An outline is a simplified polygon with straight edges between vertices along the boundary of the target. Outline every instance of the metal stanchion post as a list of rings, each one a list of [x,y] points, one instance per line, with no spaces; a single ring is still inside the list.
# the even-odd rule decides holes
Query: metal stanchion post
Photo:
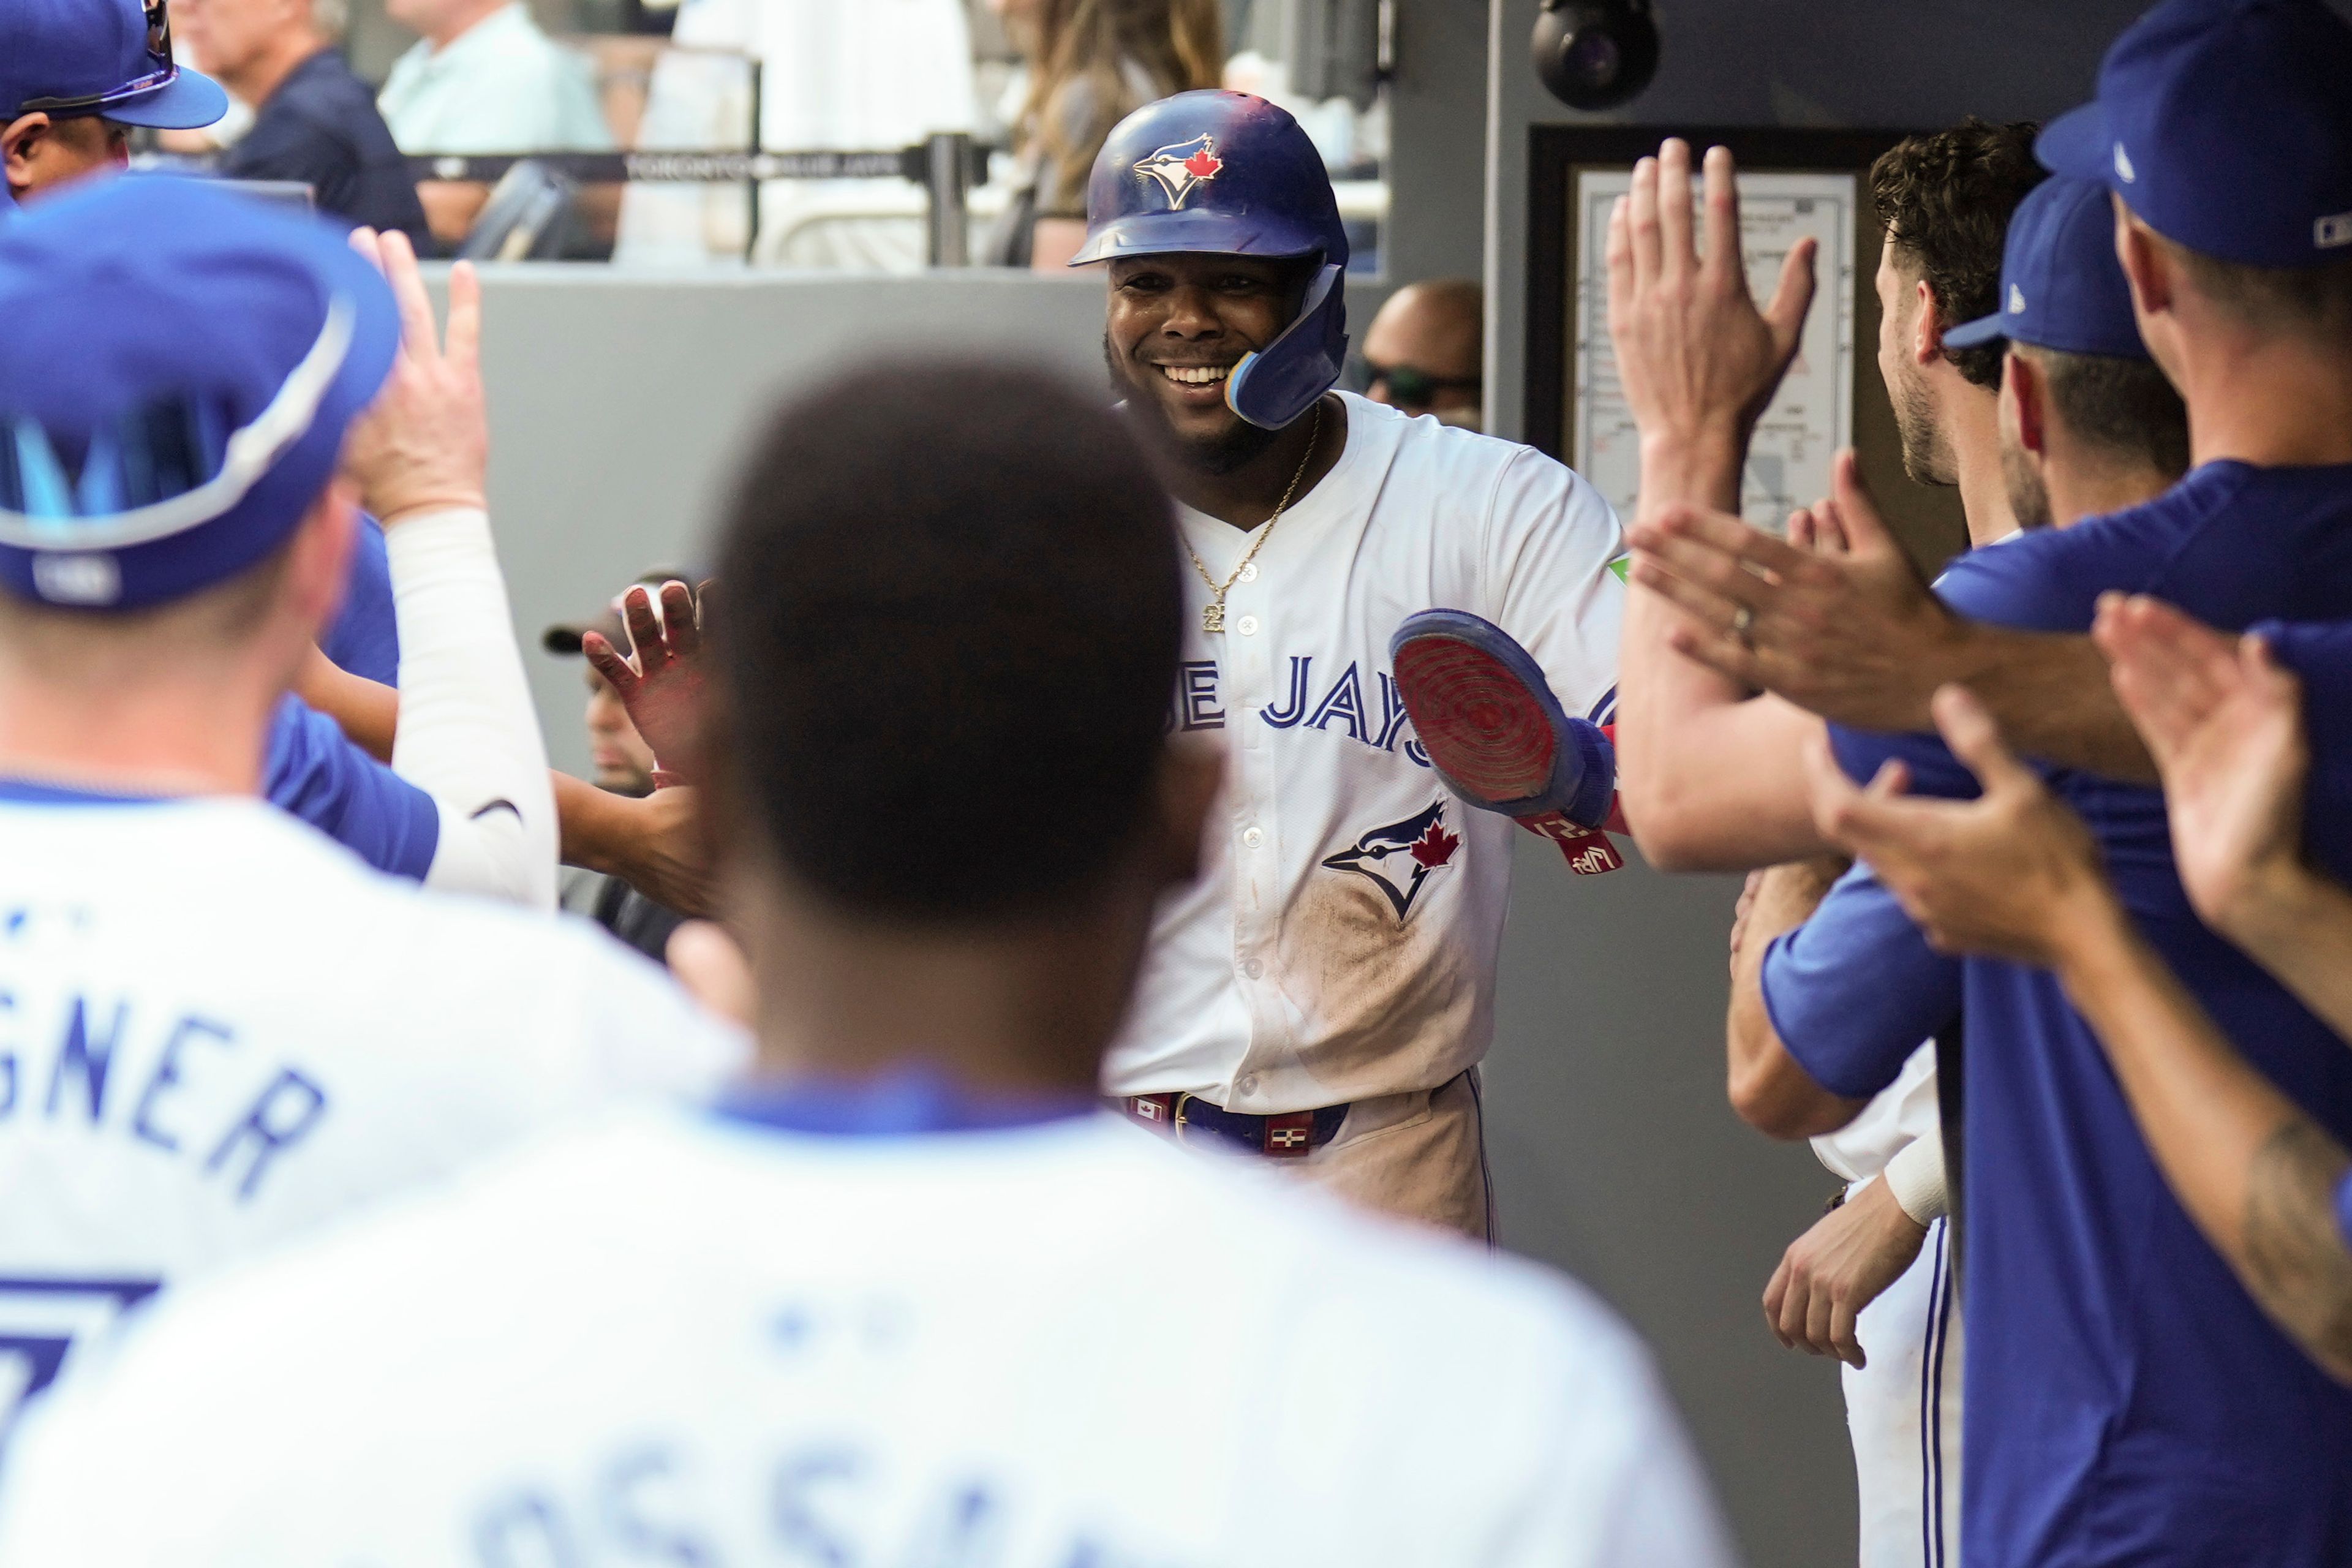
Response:
[[[746,149],[755,161],[764,146],[763,88],[764,62],[760,57],[750,57],[750,129]],[[747,184],[747,230],[743,259],[748,266],[755,259],[761,217],[761,185],[755,168]]]
[[[969,196],[971,183],[972,139],[966,132],[932,134],[925,142],[928,207],[929,263],[933,267],[960,268],[970,265]]]

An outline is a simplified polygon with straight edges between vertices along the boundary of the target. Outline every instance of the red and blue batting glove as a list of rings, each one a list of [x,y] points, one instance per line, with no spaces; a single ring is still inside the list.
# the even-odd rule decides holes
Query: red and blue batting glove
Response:
[[[1407,616],[1390,641],[1391,659],[1401,696],[1423,748],[1449,789],[1468,805],[1506,815],[1559,845],[1571,869],[1582,875],[1607,872],[1624,863],[1602,828],[1612,822],[1615,790],[1614,744],[1601,727],[1566,713],[1533,658],[1501,628],[1464,610],[1431,609]]]

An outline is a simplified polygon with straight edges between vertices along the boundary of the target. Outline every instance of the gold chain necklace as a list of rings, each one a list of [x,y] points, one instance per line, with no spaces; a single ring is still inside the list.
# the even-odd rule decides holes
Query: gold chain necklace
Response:
[[[1188,539],[1182,542],[1196,571],[1213,595],[1203,608],[1202,624],[1204,634],[1223,634],[1226,595],[1249,565],[1289,505],[1313,458],[1318,442],[1321,408],[1319,399],[1314,409],[1309,443],[1281,499],[1236,567],[1222,585],[1210,574]]]

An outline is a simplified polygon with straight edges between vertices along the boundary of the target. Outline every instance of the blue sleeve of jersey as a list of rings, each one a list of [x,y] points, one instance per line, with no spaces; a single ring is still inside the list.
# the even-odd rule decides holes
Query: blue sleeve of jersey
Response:
[[[1961,1006],[1962,962],[1936,953],[1894,898],[1862,864],[1841,879],[1808,922],[1777,938],[1767,950],[1760,975],[1764,1004],[1776,1033],[1792,1058],[1821,1087],[1846,1098],[1867,1098],[1894,1082],[1920,1043],[1948,1025]]]
[[[399,643],[385,537],[375,519],[361,515],[343,602],[336,619],[320,644],[324,654],[341,669],[387,686],[398,685]]]
[[[2303,683],[2305,712],[2312,764],[2308,816],[2316,824],[2323,816],[2352,816],[2352,623],[2291,625],[2273,622],[2252,628],[2265,637],[2281,664],[2294,672]]]
[[[2352,1171],[2347,1171],[2337,1185],[2336,1195],[2336,1212],[2340,1232],[2348,1248],[2352,1248]]]
[[[349,742],[334,721],[289,696],[282,700],[274,717],[266,767],[265,793],[272,804],[328,835],[379,870],[421,881],[431,865],[437,847],[439,810],[430,796]]]

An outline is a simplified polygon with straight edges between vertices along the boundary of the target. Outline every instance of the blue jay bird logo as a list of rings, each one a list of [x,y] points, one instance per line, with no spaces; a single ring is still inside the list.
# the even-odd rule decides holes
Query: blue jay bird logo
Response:
[[[1323,868],[1361,876],[1383,891],[1402,924],[1430,874],[1451,864],[1461,838],[1445,828],[1444,818],[1444,804],[1442,799],[1413,816],[1364,832],[1350,847],[1320,861]]]
[[[1200,184],[1214,179],[1224,164],[1215,152],[1214,138],[1205,133],[1188,142],[1162,147],[1133,165],[1137,178],[1158,183],[1166,195],[1171,209],[1181,209],[1192,192]]]

